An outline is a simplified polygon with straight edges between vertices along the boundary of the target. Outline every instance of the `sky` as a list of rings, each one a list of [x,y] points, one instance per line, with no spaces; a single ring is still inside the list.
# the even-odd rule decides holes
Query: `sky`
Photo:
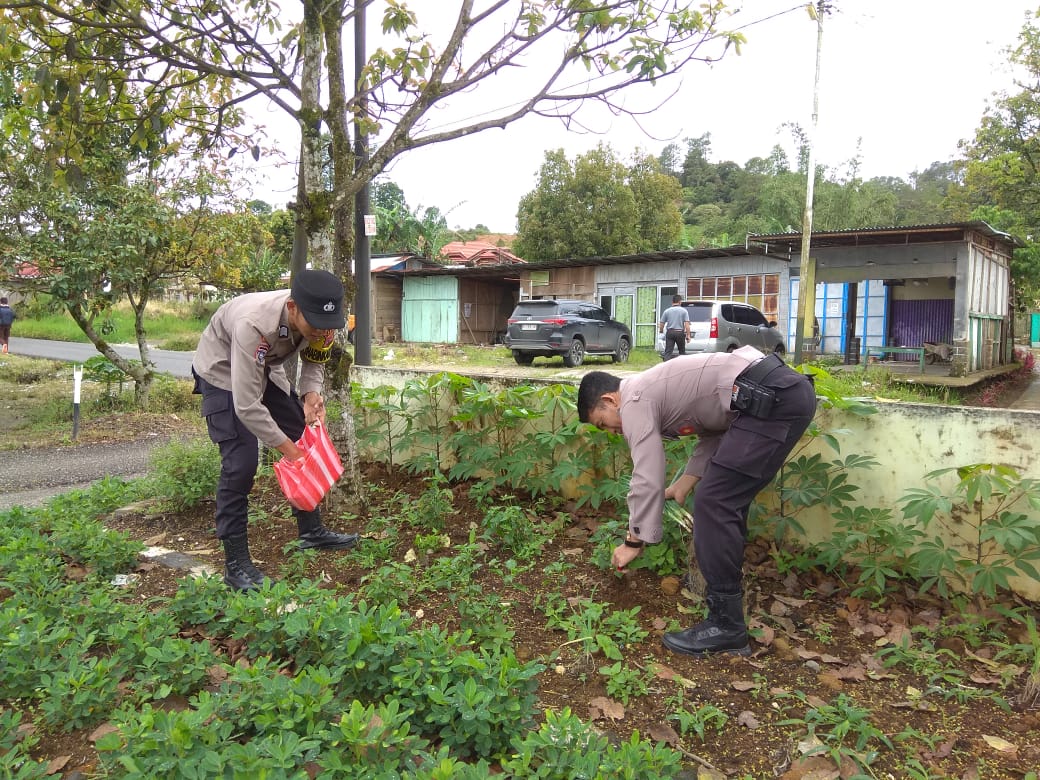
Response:
[[[452,228],[485,225],[493,232],[514,233],[519,200],[536,187],[545,151],[562,148],[571,160],[605,142],[625,161],[638,149],[657,156],[666,144],[711,133],[711,161],[731,160],[743,166],[751,157],[766,157],[778,142],[793,156],[792,137],[784,122],[811,129],[819,28],[803,6],[789,0],[731,0],[729,7],[739,9],[727,27],[740,27],[747,39],[739,56],[731,52],[712,66],[692,62],[684,71],[679,92],[650,116],[636,121],[591,110],[582,115],[595,132],[570,132],[557,120],[529,116],[511,126],[404,153],[383,176],[401,186],[410,208],[438,206]],[[892,176],[906,179],[914,172],[958,156],[958,141],[971,138],[993,92],[1014,88],[1005,50],[1016,43],[1028,11],[1037,12],[1040,0],[832,0],[834,11],[823,19],[818,117],[814,146],[815,162],[840,173],[859,152],[861,177]],[[294,166],[263,161],[254,173],[253,195],[279,207],[292,198]],[[436,38],[444,0],[411,0],[422,24]],[[271,116],[269,128],[279,140],[294,138],[292,125],[278,129],[280,118]],[[509,96],[489,91],[479,98],[495,105],[510,103]],[[633,95],[632,105],[658,103],[655,93]],[[285,140],[280,151],[292,160],[297,151]]]

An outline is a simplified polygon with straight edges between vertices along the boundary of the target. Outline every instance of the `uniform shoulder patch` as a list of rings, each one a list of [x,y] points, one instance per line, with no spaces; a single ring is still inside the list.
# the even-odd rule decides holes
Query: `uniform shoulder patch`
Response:
[[[255,352],[255,360],[259,366],[265,366],[266,357],[271,347],[269,343],[262,337]]]

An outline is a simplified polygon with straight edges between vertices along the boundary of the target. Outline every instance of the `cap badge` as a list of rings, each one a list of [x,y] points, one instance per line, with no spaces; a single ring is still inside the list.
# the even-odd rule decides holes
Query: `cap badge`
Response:
[[[336,305],[334,301],[328,301],[323,307],[324,311],[329,312],[336,312]]]

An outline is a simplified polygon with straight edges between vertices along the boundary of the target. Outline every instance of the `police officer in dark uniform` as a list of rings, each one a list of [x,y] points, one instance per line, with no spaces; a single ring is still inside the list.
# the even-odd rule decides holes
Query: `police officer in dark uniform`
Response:
[[[296,444],[307,424],[326,420],[323,396],[324,366],[330,356],[336,330],[344,328],[343,285],[337,277],[325,270],[298,271],[289,290],[245,294],[228,301],[217,310],[201,337],[194,360],[195,392],[202,394],[202,410],[211,440],[219,446],[222,463],[216,498],[216,531],[224,546],[226,561],[225,582],[234,589],[257,589],[267,577],[252,563],[247,540],[248,499],[259,463],[259,441],[293,460],[304,455]],[[299,548],[348,549],[358,544],[358,534],[339,534],[323,527],[319,508],[309,512],[293,509],[298,524]],[[292,387],[283,364],[296,354],[301,358],[298,391]]]

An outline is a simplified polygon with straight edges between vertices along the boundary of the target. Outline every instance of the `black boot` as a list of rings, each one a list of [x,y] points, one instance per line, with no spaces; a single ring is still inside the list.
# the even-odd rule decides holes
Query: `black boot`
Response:
[[[332,550],[351,549],[357,545],[359,538],[359,534],[342,534],[331,531],[322,525],[319,510],[315,509],[309,512],[294,510],[298,522],[299,538],[298,545],[299,549],[323,549]]]
[[[251,559],[248,544],[247,535],[244,533],[222,539],[224,545],[226,560],[226,567],[224,582],[230,587],[237,590],[252,590],[260,587],[268,578],[256,568]]]
[[[708,616],[706,620],[683,631],[666,633],[662,639],[664,646],[675,652],[698,657],[713,653],[725,653],[745,656],[751,654],[743,609],[743,593],[722,594],[709,591],[706,596],[708,608]]]

